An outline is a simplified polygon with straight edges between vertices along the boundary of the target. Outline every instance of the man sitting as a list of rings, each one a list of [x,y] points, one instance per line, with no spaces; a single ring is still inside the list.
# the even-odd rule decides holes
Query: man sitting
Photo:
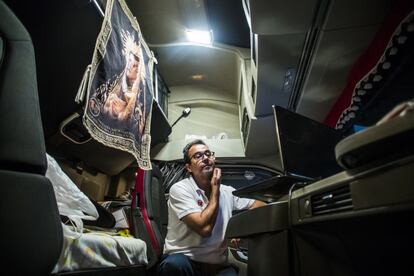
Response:
[[[168,210],[169,214],[168,231],[165,241],[164,251],[159,268],[160,275],[237,275],[236,271],[228,262],[228,252],[226,243],[224,239],[225,231],[233,210],[252,209],[266,204],[256,200],[239,198],[233,195],[234,188],[220,184],[221,178],[221,170],[215,167],[215,161],[214,154],[202,140],[196,140],[186,145],[183,151],[185,165],[191,177],[182,180],[172,186],[169,193]]]

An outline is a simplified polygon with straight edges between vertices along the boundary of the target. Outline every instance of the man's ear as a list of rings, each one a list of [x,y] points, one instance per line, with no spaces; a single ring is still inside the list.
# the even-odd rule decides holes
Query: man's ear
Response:
[[[186,163],[185,166],[186,170],[190,173],[192,172],[190,166],[190,164]]]

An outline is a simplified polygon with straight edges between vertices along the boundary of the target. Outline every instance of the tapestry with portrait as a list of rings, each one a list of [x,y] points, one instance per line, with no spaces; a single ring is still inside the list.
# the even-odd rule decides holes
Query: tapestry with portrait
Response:
[[[95,49],[87,77],[87,84],[85,88],[87,93],[83,122],[93,138],[105,145],[129,152],[134,155],[137,160],[139,167],[146,170],[151,169],[150,154],[151,139],[150,134],[151,116],[153,96],[152,73],[154,61],[153,53],[149,49],[142,36],[138,23],[123,0],[108,0],[107,2],[103,24],[97,40]]]

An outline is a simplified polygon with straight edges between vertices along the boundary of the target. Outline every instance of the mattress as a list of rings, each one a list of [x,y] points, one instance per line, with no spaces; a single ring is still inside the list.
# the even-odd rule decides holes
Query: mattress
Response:
[[[85,229],[86,232],[76,236],[69,234],[69,232],[64,230],[64,243],[62,251],[58,261],[52,273],[98,268],[126,266],[137,265],[141,264],[146,265],[147,261],[146,245],[144,241],[132,237],[120,236],[117,232],[101,231],[97,231]],[[65,225],[66,230],[68,230],[68,226]]]

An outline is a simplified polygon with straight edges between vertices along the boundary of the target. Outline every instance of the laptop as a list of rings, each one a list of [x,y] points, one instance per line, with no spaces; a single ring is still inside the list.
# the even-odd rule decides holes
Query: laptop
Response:
[[[336,161],[335,154],[335,146],[344,136],[340,131],[332,128],[299,114],[278,106],[273,106],[274,120],[275,124],[276,138],[275,144],[278,149],[275,158],[275,163],[280,175],[253,184],[239,189],[233,192],[235,196],[254,198],[266,201],[273,201],[288,193],[291,186],[295,183],[310,183],[337,173],[343,170]]]

